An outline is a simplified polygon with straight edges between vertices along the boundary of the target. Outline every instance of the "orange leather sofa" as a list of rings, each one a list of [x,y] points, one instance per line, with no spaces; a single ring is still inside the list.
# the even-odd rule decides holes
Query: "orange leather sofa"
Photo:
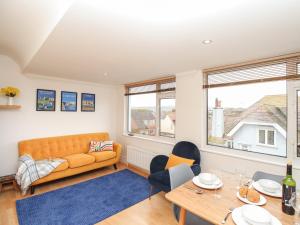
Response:
[[[60,165],[48,175],[32,183],[31,188],[31,193],[34,193],[34,186],[47,182],[66,177],[92,170],[103,167],[114,165],[116,170],[116,163],[120,162],[121,150],[121,145],[116,143],[113,144],[113,151],[93,152],[89,154],[89,145],[92,140],[101,141],[109,140],[109,133],[90,133],[88,134],[83,134],[63,136],[43,138],[20,141],[19,144],[19,156],[26,154],[29,154],[34,160],[38,160],[60,158],[67,160]]]

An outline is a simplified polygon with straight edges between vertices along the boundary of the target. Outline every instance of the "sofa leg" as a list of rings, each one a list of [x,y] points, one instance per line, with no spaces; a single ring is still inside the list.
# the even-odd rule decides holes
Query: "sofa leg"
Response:
[[[153,187],[154,186],[150,185],[149,192],[149,200],[151,200],[152,193],[153,191]]]
[[[35,187],[34,186],[30,186],[30,194],[33,195],[35,191]]]
[[[113,164],[115,170],[117,170],[117,164]]]

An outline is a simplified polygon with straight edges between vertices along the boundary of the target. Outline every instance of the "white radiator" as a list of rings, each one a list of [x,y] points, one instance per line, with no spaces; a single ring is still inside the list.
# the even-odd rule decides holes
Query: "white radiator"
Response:
[[[127,162],[133,165],[146,170],[149,171],[150,171],[150,165],[151,161],[157,154],[154,153],[136,146],[128,145],[127,146]]]

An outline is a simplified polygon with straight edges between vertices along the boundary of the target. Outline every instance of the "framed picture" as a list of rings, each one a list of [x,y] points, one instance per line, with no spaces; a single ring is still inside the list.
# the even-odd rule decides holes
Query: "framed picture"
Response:
[[[55,111],[56,103],[56,92],[57,91],[53,90],[37,89],[36,106],[36,111]]]
[[[95,94],[83,93],[81,95],[81,111],[86,112],[94,112],[95,110]]]
[[[76,112],[77,110],[77,92],[73,92],[61,91],[61,111],[72,112]]]

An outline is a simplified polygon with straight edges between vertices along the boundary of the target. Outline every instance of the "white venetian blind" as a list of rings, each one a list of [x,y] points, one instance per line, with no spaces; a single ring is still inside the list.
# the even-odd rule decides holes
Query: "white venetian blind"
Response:
[[[212,88],[217,87],[238,85],[251,83],[264,82],[274,81],[279,80],[283,80],[294,79],[299,77],[299,72],[297,74],[297,66],[299,71],[299,66],[300,56],[294,56],[292,57],[282,57],[279,59],[265,59],[258,62],[250,63],[244,63],[239,65],[227,66],[220,68],[210,69],[204,70],[205,80],[203,87],[206,88]]]
[[[158,78],[160,79],[151,80],[140,82],[128,84],[125,85],[125,94],[126,96],[130,95],[143,94],[161,92],[174,91],[176,88],[175,76],[170,76],[172,77]]]

